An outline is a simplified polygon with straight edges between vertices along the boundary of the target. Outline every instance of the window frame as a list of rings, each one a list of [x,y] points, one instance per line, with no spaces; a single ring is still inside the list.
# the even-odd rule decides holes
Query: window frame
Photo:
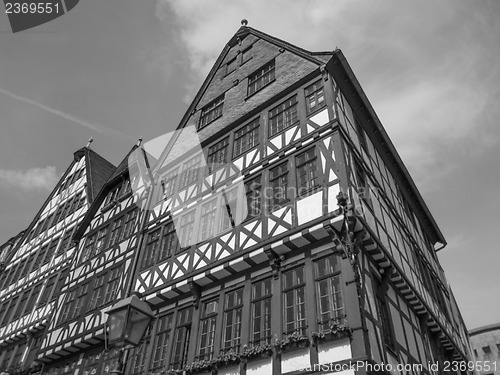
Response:
[[[304,88],[304,93],[306,112],[307,116],[314,114],[326,107],[325,88],[322,77]],[[310,106],[310,102],[309,98],[313,97],[317,103],[314,107]],[[322,86],[319,88],[313,87],[318,84]],[[319,98],[322,98],[321,104],[319,101]],[[307,91],[311,88],[312,91],[310,92]],[[321,92],[320,96],[317,94]]]
[[[204,128],[219,118],[223,116],[223,107],[225,99],[225,93],[224,93],[213,100],[207,104],[201,109],[200,118],[198,125],[198,131]]]
[[[282,286],[282,296],[283,300],[282,307],[283,311],[282,332],[284,336],[290,335],[297,332],[301,335],[306,335],[308,326],[306,303],[306,283],[305,278],[306,268],[303,264],[282,272],[282,277],[283,281]],[[292,274],[292,286],[286,286],[286,274],[298,272],[296,271],[301,270],[303,280],[299,284],[299,280],[296,274]],[[287,320],[287,307],[291,307],[293,310],[293,322]],[[287,293],[289,293],[292,292],[292,305],[287,306],[286,302],[287,298]],[[299,304],[298,301],[300,297],[300,290],[302,290],[302,294],[303,302]],[[288,324],[293,324],[293,329],[287,329]],[[300,325],[298,324],[304,322]]]
[[[260,67],[255,71],[248,76],[247,85],[247,97],[252,96],[266,87],[276,80],[275,59],[274,58],[265,64]]]
[[[322,166],[320,165],[321,161],[318,157],[315,145],[312,147],[295,155],[294,163],[295,161],[295,175],[297,188],[297,192],[298,196],[306,194],[313,190],[320,185]],[[304,166],[306,168],[305,173],[306,176],[305,183],[306,186],[302,186],[300,177],[299,172]],[[307,158],[308,153],[312,151],[313,156],[309,159]],[[306,156],[303,161],[299,162],[299,158],[304,155]],[[314,178],[310,178],[310,174],[314,174]],[[315,169],[311,169],[313,165]]]
[[[280,208],[291,200],[288,192],[290,181],[289,175],[288,160],[282,163],[269,169],[269,185],[272,191],[272,197],[269,198],[269,210],[273,211]],[[280,198],[279,201],[276,201],[275,189],[283,189],[283,186],[285,186],[284,192],[285,190],[284,198]],[[272,175],[273,171],[277,170],[283,167],[285,168],[275,176]],[[282,184],[280,180],[286,176],[286,183]],[[276,181],[278,181],[278,185],[272,184]]]
[[[272,313],[273,281],[272,277],[269,277],[255,282],[251,284],[251,308],[250,315],[251,319],[250,326],[250,332],[249,343],[252,345],[271,344],[272,338]],[[262,294],[256,298],[254,291],[254,287],[258,284],[261,284],[265,282],[269,282],[269,286],[270,294]],[[260,311],[259,331],[255,330],[255,312],[257,303],[261,304],[259,309]],[[267,306],[262,305],[263,302],[269,302],[269,313],[267,317],[269,326],[266,330],[266,320],[264,312]],[[259,339],[254,338],[257,332],[259,333]],[[263,337],[263,332],[267,332],[268,330],[269,334]]]
[[[268,110],[268,130],[269,138],[279,135],[300,122],[297,93],[296,93],[284,100],[279,104]],[[279,128],[279,120],[282,115],[282,120],[283,126]],[[287,124],[287,115],[290,119]],[[276,118],[276,124],[274,121]]]
[[[329,255],[318,258],[313,261],[316,306],[317,310],[316,317],[316,323],[319,330],[324,330],[329,328],[328,325],[331,322],[343,323],[345,316],[345,308],[344,297],[342,287],[341,266],[339,257],[334,254],[327,254]],[[321,298],[320,283],[327,280],[328,295],[326,295],[328,299],[328,309],[329,319],[326,321],[322,319],[323,312],[321,305]],[[335,267],[333,267],[333,271],[329,270],[321,275],[318,268],[321,261],[329,262],[329,266],[332,267],[331,263],[328,260],[333,258],[335,259]],[[333,279],[336,279],[339,290],[336,293],[332,288]],[[337,296],[340,300],[341,308],[335,308],[334,306],[337,301],[338,303]],[[340,316],[335,312],[341,310]]]
[[[234,132],[233,143],[233,159],[238,157],[242,155],[256,147],[260,144],[260,116],[251,121],[246,124],[242,126]],[[247,136],[254,133],[253,138],[254,142],[251,146]],[[238,143],[241,139],[243,143],[241,143],[238,150]],[[246,148],[242,145],[247,145]]]

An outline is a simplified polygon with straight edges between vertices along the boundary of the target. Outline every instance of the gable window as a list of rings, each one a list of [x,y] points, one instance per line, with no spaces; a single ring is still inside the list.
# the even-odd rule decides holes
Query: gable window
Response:
[[[197,360],[210,360],[213,358],[215,341],[216,324],[218,307],[218,302],[215,300],[204,303],[202,313],[200,324],[200,336],[199,349],[198,353]]]
[[[225,75],[229,74],[234,71],[236,70],[237,66],[237,59],[236,57],[232,59],[226,64],[226,66]]]
[[[172,357],[170,367],[173,369],[182,369],[186,365],[187,361],[188,349],[190,341],[191,328],[192,322],[193,308],[189,307],[179,311],[177,317],[175,333],[173,345]]]
[[[212,146],[208,150],[208,159],[209,171],[211,172],[220,166],[226,163],[228,154],[229,143],[229,139],[228,137],[218,142]]]
[[[247,207],[247,218],[252,218],[260,215],[261,211],[261,186],[262,188],[261,182],[261,178],[260,176],[246,183],[245,184],[246,195]]]
[[[270,200],[271,210],[273,210],[288,200],[288,196],[287,192],[288,188],[288,170],[287,163],[284,163],[270,170],[270,182],[272,193]]]
[[[306,110],[308,115],[326,106],[324,95],[324,90],[323,85],[321,79],[309,86],[305,88]]]
[[[242,302],[243,294],[243,289],[240,289],[226,294],[225,299],[225,304],[223,336],[222,352],[226,353],[230,351],[239,352],[240,346],[241,334],[242,312],[243,300]]]
[[[251,74],[248,78],[248,86],[247,95],[251,95],[258,91],[270,83],[275,80],[275,61],[274,59],[268,63],[255,72]]]
[[[67,229],[63,236],[59,247],[57,252],[56,256],[59,256],[63,254],[70,243],[74,228],[70,228],[72,229]]]
[[[284,320],[284,334],[287,335],[295,333],[302,335],[306,335],[306,317],[305,294],[305,289],[304,268],[302,267],[283,273],[283,294],[284,302],[283,306]]]
[[[318,329],[325,330],[329,329],[329,324],[334,323],[340,323],[344,316],[343,304],[340,285],[340,267],[338,257],[334,255],[331,255],[315,262],[315,275],[316,293],[318,309]]]
[[[271,137],[286,129],[290,127],[298,121],[297,102],[297,98],[298,97],[294,96],[287,100],[276,107],[269,111],[269,133]]]
[[[242,60],[241,64],[243,64],[252,58],[252,46],[249,46],[249,47],[242,51]]]
[[[235,132],[234,139],[234,157],[238,156],[244,153],[259,144],[259,117],[248,124],[244,126]]]
[[[296,168],[297,180],[298,194],[303,194],[317,185],[318,185],[318,175],[317,160],[314,147],[296,156]]]
[[[199,155],[184,163],[180,181],[180,188],[183,188],[197,181],[201,162],[201,155]]]
[[[253,345],[270,344],[272,336],[271,333],[271,299],[272,295],[271,282],[271,278],[252,284],[252,303],[251,312],[252,316],[251,327],[251,336],[250,338]]]
[[[204,107],[201,111],[201,115],[200,119],[199,128],[200,129],[204,127],[218,118],[222,116],[223,107],[224,99],[224,94],[219,97]]]

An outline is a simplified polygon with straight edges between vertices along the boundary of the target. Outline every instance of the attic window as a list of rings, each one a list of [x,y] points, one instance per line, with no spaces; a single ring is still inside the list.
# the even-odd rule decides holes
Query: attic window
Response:
[[[238,59],[234,58],[233,59],[229,61],[226,65],[226,69],[225,73],[226,75],[231,73],[232,72],[236,70],[237,66],[237,60]]]
[[[243,64],[249,60],[251,59],[252,55],[252,46],[249,47],[242,51],[242,59],[241,64]]]
[[[218,118],[222,116],[223,105],[224,99],[224,94],[219,97],[204,107],[201,111],[201,115],[200,119],[199,128],[200,129],[204,127]]]
[[[248,77],[248,95],[251,95],[264,87],[275,80],[275,61],[274,59],[259,69]]]

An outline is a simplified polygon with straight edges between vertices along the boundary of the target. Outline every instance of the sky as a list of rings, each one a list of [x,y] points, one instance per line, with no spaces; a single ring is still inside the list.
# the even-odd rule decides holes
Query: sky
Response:
[[[498,322],[500,318],[500,251],[495,234],[498,229],[500,163],[500,62],[500,1],[451,0],[414,2],[397,0],[274,1],[206,0],[82,0],[76,7],[62,17],[28,31],[12,34],[6,14],[0,11],[0,241],[4,242],[28,225],[70,163],[74,152],[93,138],[92,148],[116,166],[141,136],[146,141],[174,130],[219,53],[240,26],[241,19],[247,19],[250,26],[311,51],[342,50],[449,243],[438,255],[469,329]]]

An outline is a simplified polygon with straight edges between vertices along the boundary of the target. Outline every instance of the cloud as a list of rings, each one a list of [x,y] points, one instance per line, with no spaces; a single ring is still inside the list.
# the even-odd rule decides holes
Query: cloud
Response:
[[[500,114],[496,101],[500,98],[499,90],[500,72],[490,64],[500,58],[497,42],[500,31],[500,23],[487,3],[476,7],[465,1],[447,1],[437,4],[403,3],[391,0],[381,1],[280,1],[255,0],[251,2],[222,0],[215,3],[202,0],[157,0],[157,17],[165,23],[175,21],[179,26],[178,36],[184,45],[192,73],[190,82],[186,83],[190,99],[212,66],[224,45],[240,26],[239,21],[244,18],[249,20],[250,26],[312,51],[334,50],[337,46],[342,49],[394,143],[422,190],[433,189],[435,178],[448,174],[458,167],[457,158],[478,157],[484,150],[497,144],[500,137],[494,123]]]
[[[51,191],[55,186],[59,178],[56,172],[56,166],[48,166],[43,168],[32,168],[25,171],[19,170],[0,169],[0,186],[11,189],[27,191]]]

